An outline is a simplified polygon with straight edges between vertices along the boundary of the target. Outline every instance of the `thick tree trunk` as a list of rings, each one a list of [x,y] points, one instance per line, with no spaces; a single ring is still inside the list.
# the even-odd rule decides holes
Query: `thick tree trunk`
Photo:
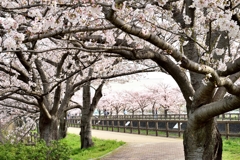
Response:
[[[67,134],[67,115],[65,111],[64,114],[61,118],[60,116],[59,132],[59,139],[65,138]]]
[[[213,118],[204,124],[198,125],[197,129],[188,125],[186,131],[185,129],[184,138],[184,146],[185,160],[221,160],[222,158],[222,141],[221,136],[216,126],[216,123]]]
[[[95,94],[93,98],[92,99],[92,104],[91,101],[90,82],[86,83],[83,87],[83,104],[81,122],[80,140],[81,142],[81,149],[86,148],[88,148],[94,145],[93,141],[92,140],[92,135],[91,131],[92,127],[92,123],[91,118],[96,107],[99,101],[102,96],[102,89],[104,82],[104,80],[99,86],[95,92]]]
[[[213,100],[212,98],[215,92],[215,88],[214,85],[210,85],[206,86],[202,84],[202,80],[204,79],[205,75],[199,74],[194,72],[190,72],[191,83],[195,91],[194,98],[192,104],[189,104],[187,108],[188,118],[189,118],[187,127],[184,133],[184,151],[186,160],[222,160],[222,140],[215,121],[214,118],[207,120],[203,122],[191,122],[190,116],[196,111],[197,107],[198,108],[205,104],[211,103]],[[199,51],[194,41],[189,41],[183,48],[185,55],[194,62],[199,63],[200,57]],[[192,38],[195,39],[195,34],[193,31]],[[205,63],[204,61],[200,63]],[[193,1],[188,1],[191,2]]]
[[[83,86],[83,106],[82,113],[80,129],[81,128],[80,134],[81,148],[81,149],[86,148],[88,148],[94,145],[94,143],[92,141],[91,126],[92,128],[91,121],[92,113],[94,109],[91,110],[91,97],[90,86],[90,82],[89,82],[84,85],[86,86]]]
[[[92,140],[92,127],[91,116],[83,115],[81,119],[81,129],[80,133],[81,141],[81,149],[86,148],[88,148],[94,145],[93,141]]]
[[[52,116],[52,117],[50,120],[45,114],[41,113],[40,112],[39,128],[40,134],[40,138],[42,139],[48,144],[53,140],[58,140],[58,118],[57,120],[56,116]]]

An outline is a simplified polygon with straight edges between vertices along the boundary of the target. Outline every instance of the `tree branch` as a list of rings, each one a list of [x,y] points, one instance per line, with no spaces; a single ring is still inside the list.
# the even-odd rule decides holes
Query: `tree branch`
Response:
[[[42,110],[45,115],[46,115],[48,119],[51,119],[52,117],[47,108],[44,104],[43,101],[43,97],[37,97],[37,100],[39,105],[38,105],[40,109],[41,110]]]
[[[74,105],[70,105],[67,110],[74,109],[76,105],[76,108],[78,108],[82,109],[83,107],[83,106],[76,102],[72,100],[69,101],[75,104]]]
[[[73,33],[80,32],[92,31],[107,30],[115,28],[115,26],[111,25],[107,25],[109,26],[94,27],[90,27],[82,26],[74,28],[65,28],[67,29],[62,28],[57,30],[51,31],[50,29],[49,32],[41,34],[35,35],[27,38],[22,42],[24,43],[31,42],[42,39],[56,36],[56,35]]]
[[[202,106],[196,110],[195,111],[192,115],[190,115],[188,122],[189,122],[188,125],[191,125],[197,127],[199,126],[197,125],[207,121],[211,118],[219,115],[232,110],[239,108],[240,100],[240,98],[236,96],[232,95],[234,96],[228,96],[216,102],[210,103]]]
[[[0,101],[3,100],[7,99],[8,97],[18,92],[20,89],[17,89],[12,91],[6,90],[5,89],[3,93],[1,93],[0,97]],[[11,93],[8,93],[9,92]]]
[[[13,108],[28,112],[29,113],[37,113],[40,111],[38,110],[33,110],[26,107],[23,108],[18,106],[19,105],[11,105],[13,104],[9,105],[11,104],[1,103],[0,101],[0,105],[6,107]]]
[[[240,68],[240,57],[236,59],[233,63],[227,64],[227,69],[224,71],[218,71],[218,74],[221,76],[227,76],[231,74],[233,74],[237,72],[239,72]]]
[[[36,106],[39,105],[35,102],[29,101],[30,100],[25,100],[22,98],[17,97],[13,96],[10,96],[7,98],[11,99],[16,100],[16,101],[24,103],[24,104]]]
[[[104,79],[98,87],[97,90],[96,90],[93,98],[92,101],[90,108],[90,110],[94,111],[94,110],[96,107],[99,101],[102,96],[102,88],[105,82],[105,81]]]
[[[103,13],[105,14],[105,18],[118,28],[122,30],[127,33],[134,35],[149,42],[165,51],[169,54],[174,57],[176,61],[180,61],[181,60],[183,55],[176,49],[174,48],[169,44],[158,36],[150,33],[144,33],[142,29],[140,27],[136,27],[133,25],[128,24],[124,22],[124,21],[117,17],[114,10],[113,10],[109,7],[103,7]]]
[[[57,112],[59,107],[61,96],[61,86],[60,85],[56,88],[54,96],[54,100],[52,101],[54,101],[53,106],[50,112],[51,115],[55,115]]]
[[[223,98],[227,91],[225,87],[220,87],[215,94],[212,101],[215,102],[213,101],[217,101]],[[230,75],[229,78],[233,83],[237,81],[238,80],[240,76],[240,72],[237,72],[237,73]]]
[[[17,51],[19,52],[15,52],[17,57],[18,57],[18,59],[26,70],[29,72],[31,68],[31,67],[24,57],[21,51]]]
[[[16,74],[13,72],[11,72],[14,70],[20,74],[18,75],[17,75],[17,79],[18,79],[26,83],[28,83],[29,79],[29,77],[21,70],[19,70],[21,69],[16,67],[12,65],[11,66],[12,71],[7,70],[6,68],[0,66],[0,71],[4,71],[3,72],[10,76],[15,76]],[[5,66],[6,65],[0,62],[1,65]]]
[[[40,60],[36,59],[35,60],[36,67],[38,71],[42,82],[43,88],[43,92],[45,93],[49,91],[49,83],[47,79],[47,77],[42,68],[42,64]]]

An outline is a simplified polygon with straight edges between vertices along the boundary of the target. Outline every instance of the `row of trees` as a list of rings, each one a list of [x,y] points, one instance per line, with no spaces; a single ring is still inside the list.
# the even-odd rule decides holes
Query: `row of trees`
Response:
[[[177,87],[173,87],[166,83],[162,83],[154,84],[136,89],[132,89],[116,91],[113,87],[103,89],[103,96],[99,102],[97,108],[100,112],[106,109],[111,114],[117,115],[121,114],[125,111],[133,115],[139,110],[143,116],[147,111],[151,111],[152,115],[157,114],[161,111],[159,110],[164,110],[165,115],[169,111],[173,113],[179,114],[180,112],[185,110],[185,102],[180,91]],[[142,85],[145,86],[143,82]]]
[[[188,117],[188,123],[184,135],[184,145],[185,159],[221,159],[222,148],[221,137],[218,131],[214,117],[239,107],[240,100],[239,95],[240,89],[236,83],[240,75],[239,66],[240,19],[239,14],[239,0],[221,0],[217,1],[209,0],[166,0],[162,1],[130,0],[75,0],[71,1],[65,0],[23,0],[13,1],[1,0],[0,23],[0,71],[1,77],[0,94],[1,106],[15,107],[28,112],[40,111],[40,136],[48,142],[53,139],[65,136],[57,129],[64,130],[64,124],[62,120],[67,110],[76,107],[82,107],[83,111],[81,131],[82,141],[86,140],[85,146],[91,146],[90,136],[84,136],[85,131],[90,130],[88,118],[92,113],[102,95],[101,91],[106,79],[135,72],[139,69],[137,64],[141,63],[141,69],[148,69],[157,66],[159,70],[168,74],[176,81],[185,100]],[[71,101],[72,96],[83,87],[83,105]],[[90,91],[90,83],[96,83],[95,93],[91,98]],[[190,78],[186,75],[187,70],[190,74]],[[90,82],[95,79],[99,79],[95,82]]]
[[[112,56],[105,52],[96,48],[90,49],[81,48],[87,43],[101,39],[102,43],[106,41],[105,37],[97,36],[81,38],[86,32],[84,27],[82,33],[73,39],[67,31],[68,39],[60,33],[56,34],[64,37],[51,36],[23,42],[23,37],[28,38],[23,34],[30,31],[31,35],[42,33],[48,34],[47,31],[52,31],[50,23],[56,23],[48,20],[45,25],[41,25],[46,17],[50,18],[56,8],[47,2],[46,8],[41,5],[35,6],[35,1],[31,4],[8,2],[2,2],[4,8],[1,12],[1,26],[3,31],[1,41],[1,58],[0,62],[1,78],[1,106],[4,111],[6,107],[17,109],[18,113],[23,113],[23,115],[17,114],[22,117],[31,113],[40,113],[34,116],[38,117],[40,137],[48,143],[52,140],[56,140],[65,137],[67,130],[65,120],[67,111],[76,108],[81,108],[83,114],[81,122],[81,148],[86,148],[93,145],[91,138],[91,116],[98,102],[102,95],[102,88],[107,79],[146,71],[155,71],[156,65],[141,63],[143,62],[129,63],[120,57]],[[14,13],[17,8],[8,9],[10,4],[23,6],[22,10],[20,9],[19,13],[11,17],[8,13]],[[70,99],[79,91],[83,92],[82,97],[77,97],[83,99],[80,104]],[[95,86],[94,95],[91,97],[90,86]],[[63,29],[64,25],[58,24],[55,29]],[[49,7],[52,8],[44,15],[43,11]],[[39,30],[33,27],[44,27]],[[23,28],[28,24],[32,24],[27,28]],[[25,11],[25,7],[31,7]],[[17,22],[14,18],[18,18]],[[117,70],[121,67],[121,71]]]

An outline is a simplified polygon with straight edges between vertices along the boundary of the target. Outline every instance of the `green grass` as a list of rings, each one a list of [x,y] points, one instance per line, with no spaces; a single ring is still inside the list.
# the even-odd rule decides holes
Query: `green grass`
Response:
[[[126,143],[122,141],[108,140],[102,140],[97,138],[93,138],[94,146],[87,149],[80,149],[80,139],[79,135],[72,134],[68,134],[66,138],[61,141],[65,142],[68,146],[71,146],[72,150],[71,149],[71,154],[70,158],[73,160],[83,160],[96,159],[108,153],[125,144]]]
[[[222,157],[224,157],[221,159],[226,160],[235,160],[240,159],[240,138],[232,138],[228,140],[224,139],[223,140],[223,153]]]

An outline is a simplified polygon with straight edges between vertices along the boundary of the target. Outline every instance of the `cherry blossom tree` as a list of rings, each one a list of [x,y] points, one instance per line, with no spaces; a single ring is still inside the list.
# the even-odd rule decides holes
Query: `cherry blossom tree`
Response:
[[[122,106],[123,106],[122,110],[124,115],[129,114],[129,113],[133,115],[131,116],[134,117],[135,113],[140,109],[139,106],[139,105],[135,99],[131,97],[129,93],[132,93],[128,90],[126,90],[122,92],[120,97],[124,103]],[[135,93],[138,91],[134,91]]]
[[[217,1],[209,0],[153,0],[149,1],[143,0],[136,1],[132,0],[102,0],[96,1],[92,0],[72,1],[64,0],[54,1],[46,0],[40,2],[36,0],[24,0],[14,1],[2,0],[0,13],[1,35],[0,42],[4,64],[9,65],[15,55],[19,57],[21,63],[24,63],[21,53],[32,53],[36,52],[36,47],[46,39],[61,41],[65,45],[61,45],[43,48],[38,48],[37,52],[45,52],[44,56],[51,54],[53,50],[61,51],[67,47],[74,50],[91,51],[88,55],[101,52],[108,53],[108,57],[120,57],[134,61],[142,61],[148,59],[145,63],[146,66],[157,64],[162,71],[169,73],[177,83],[185,99],[188,117],[188,123],[184,135],[184,150],[186,159],[221,159],[222,148],[221,137],[216,125],[214,117],[220,114],[239,108],[239,87],[234,83],[240,77],[239,68],[239,28],[240,24],[239,11],[239,0],[221,0]],[[29,76],[24,76],[25,72],[19,72],[17,67],[12,67],[10,71],[4,68],[7,72],[11,71],[18,72],[18,78],[26,82]],[[16,94],[20,92],[19,88],[10,88]],[[36,61],[36,71],[40,64]],[[11,81],[17,78],[16,76],[11,76]],[[187,69],[190,74],[190,79],[186,73]],[[30,72],[27,65],[25,65],[26,70]]]
[[[133,113],[139,109],[139,106],[135,100],[134,102],[134,99],[130,97],[129,93],[126,92],[128,91],[110,91],[106,90],[105,89],[104,94],[103,98],[100,101],[98,108],[102,110],[106,109],[111,112],[112,111],[118,118],[119,113],[121,113],[122,111],[123,115],[125,110],[125,114],[128,110],[133,115],[135,114]]]
[[[185,102],[185,101],[179,88],[171,86],[170,85],[163,82],[162,83],[154,84],[150,86],[146,86],[146,87],[149,91],[149,95],[152,105],[153,114],[155,109],[163,108],[165,116],[167,116],[167,112],[169,111],[176,114],[180,114],[181,108],[182,107],[184,106]]]
[[[123,52],[119,54],[130,59],[151,59],[171,75],[175,80],[179,86],[186,102],[188,117],[188,124],[184,134],[184,150],[186,159],[221,159],[222,145],[220,134],[216,126],[214,117],[225,112],[238,108],[239,98],[238,96],[239,88],[233,83],[238,79],[239,75],[238,63],[239,59],[239,17],[237,13],[239,6],[238,1],[190,1],[172,1],[150,2],[145,1],[137,2],[134,1],[121,3],[113,3],[114,6],[105,6],[103,10],[106,19],[127,34],[133,35],[139,38],[142,42],[142,46],[151,44],[145,52]],[[184,69],[190,70],[190,81],[188,77]],[[223,96],[228,92],[230,96]],[[127,19],[124,15],[128,15]]]
[[[100,103],[97,107],[101,110],[106,109],[110,111],[111,111],[113,108],[116,113],[117,116],[121,111],[126,110],[130,111],[134,115],[134,111],[140,110],[143,116],[146,109],[152,109],[153,115],[157,112],[155,111],[163,108],[165,112],[163,113],[167,114],[167,111],[178,114],[180,113],[180,111],[185,104],[185,102],[181,92],[179,88],[173,87],[168,84],[163,83],[153,84],[148,84],[142,83],[142,85],[146,87],[144,87],[132,90],[126,90],[122,89],[121,91],[115,90],[114,89],[110,87],[106,89],[103,89],[104,95],[102,99],[101,98]],[[150,86],[145,86],[148,85]]]
[[[126,93],[119,91],[111,91],[111,88],[107,88],[109,89],[105,89],[104,93],[104,97],[101,99],[101,103],[99,107],[101,107],[103,111],[105,108],[108,111],[113,112],[113,110],[115,114],[118,118],[119,113],[125,109],[126,107],[126,103],[125,99],[126,101],[124,94]]]
[[[144,113],[144,112],[146,108],[150,106],[151,103],[150,98],[151,100],[150,93],[149,95],[146,91],[142,90],[140,91],[129,91],[126,93],[130,96],[128,98],[132,100],[130,101],[135,101],[135,105],[137,105],[137,107],[133,107],[134,102],[132,105],[131,103],[131,107],[140,109],[143,117]]]
[[[143,73],[142,75],[138,75],[138,77],[132,77],[131,75],[131,81],[125,81],[123,80],[122,84],[116,82],[119,82],[119,78],[114,84],[116,85],[114,85],[110,83],[114,81],[110,81],[108,86],[104,90],[103,88],[104,95],[102,99],[100,100],[100,104],[98,107],[102,109],[106,109],[111,111],[113,109],[117,117],[120,112],[124,112],[130,111],[134,116],[134,112],[138,110],[142,110],[141,111],[144,116],[144,112],[147,106],[148,108],[150,104],[150,100],[152,97],[143,86],[141,87],[140,87],[136,85],[137,88],[134,89],[129,87],[133,87],[134,86],[130,84],[136,84],[138,81],[139,85],[143,85],[145,84],[141,83],[139,79],[143,79],[145,76]]]
[[[76,62],[78,61],[71,61],[72,57],[77,58],[84,55],[83,51],[79,56],[78,53],[70,54],[69,50],[65,53],[52,54],[49,58],[47,54],[43,54],[35,58],[31,64],[27,60],[32,54],[26,55],[26,58],[22,57],[20,58],[14,57],[10,66],[4,63],[1,64],[6,70],[1,70],[4,74],[4,78],[9,77],[10,81],[1,84],[4,92],[1,96],[2,101],[2,105],[6,105],[9,99],[13,100],[14,105],[12,107],[19,107],[18,102],[25,104],[34,108],[37,108],[40,113],[39,127],[41,138],[48,142],[54,139],[58,139],[64,137],[66,134],[66,125],[65,120],[67,111],[73,108],[80,107],[78,104],[70,103],[72,97],[81,87],[86,88],[91,80],[96,80],[100,78],[106,79],[127,74],[131,74],[144,71],[145,70],[140,70],[129,72],[118,73],[111,69],[116,66],[115,58],[114,57],[112,62],[109,57],[106,62],[99,56],[94,56],[90,59],[87,57],[82,57],[89,60],[82,60],[81,65]],[[89,131],[91,128],[90,120],[94,109],[100,99],[102,84],[96,91],[96,94],[93,98],[91,103],[83,101],[82,109],[81,134],[82,140],[86,140],[80,148],[86,148],[92,146],[91,139],[91,135]],[[87,89],[83,89],[84,91],[83,96],[85,101],[86,100],[91,98]],[[108,64],[115,63],[115,64],[105,67],[100,71],[97,69],[105,63]],[[26,66],[29,66],[29,72],[26,72]],[[21,76],[25,76],[25,80],[21,80]],[[13,66],[18,64],[19,69]],[[5,90],[5,88],[9,88],[11,90]],[[21,74],[25,72],[27,75]],[[17,77],[12,77],[13,74]],[[60,119],[60,124],[57,123]],[[59,126],[59,132],[58,129],[58,124]],[[7,72],[8,70],[12,72]],[[126,64],[124,64],[125,68]]]
[[[1,78],[7,78],[10,80],[1,84],[2,90],[9,87],[9,90],[2,95],[2,105],[6,105],[9,99],[13,101],[12,107],[17,107],[21,106],[17,102],[25,104],[33,108],[37,108],[40,113],[39,125],[40,133],[40,137],[48,143],[52,140],[62,137],[58,131],[58,122],[60,119],[60,129],[62,128],[61,119],[65,117],[65,113],[71,106],[69,102],[75,90],[90,79],[87,76],[83,79],[79,78],[80,75],[78,70],[76,74],[77,66],[75,72],[71,68],[71,61],[67,60],[70,56],[68,52],[56,55],[54,58],[53,54],[51,57],[43,54],[39,56],[32,60],[31,54],[24,55],[21,53],[19,53],[19,57],[15,57],[12,59],[10,64],[2,63],[2,73],[5,73],[5,76]],[[22,109],[26,106],[22,105]],[[24,77],[24,80],[19,77]],[[77,78],[79,81],[74,80]]]
[[[105,30],[107,28],[98,26],[91,29],[87,25],[72,32],[79,32],[79,35],[72,35],[68,28],[65,33],[61,31],[73,25],[78,26],[78,20],[71,21],[72,16],[70,11],[73,6],[69,7],[66,19],[57,14],[63,12],[62,8],[56,8],[56,3],[55,5],[47,1],[43,4],[33,1],[29,5],[29,1],[13,2],[4,1],[0,3],[3,7],[2,16],[0,22],[2,31],[1,46],[1,57],[0,68],[2,76],[1,95],[2,105],[5,105],[10,98],[16,104],[11,106],[17,108],[16,102],[20,102],[30,107],[35,108],[40,112],[39,126],[40,132],[40,137],[48,143],[52,140],[63,138],[66,134],[66,112],[71,109],[76,107],[80,107],[79,105],[71,102],[72,97],[81,87],[86,88],[91,80],[102,79],[106,79],[126,74],[132,74],[140,71],[129,73],[133,68],[125,64],[121,66],[123,73],[119,73],[116,66],[124,61],[121,57],[110,56],[97,47],[90,49],[84,49],[84,45],[98,42],[101,43],[111,40],[100,36],[85,36],[88,32]],[[90,121],[89,118],[82,122],[82,140],[87,139],[81,148],[86,148],[92,145],[91,140],[91,136],[88,131],[92,127],[88,127]],[[82,111],[86,117],[91,117],[92,111],[98,100],[97,99],[93,107],[88,102],[84,102]],[[87,9],[88,7],[84,6],[85,14],[92,14]],[[82,95],[90,98],[87,91]],[[100,86],[97,97],[99,98],[101,88]],[[18,13],[11,15],[8,13],[13,13],[18,10]],[[55,33],[49,35],[49,31]],[[39,36],[42,32],[45,36]],[[136,66],[132,62],[130,66]],[[96,7],[90,7],[94,10]]]
[[[126,104],[124,100],[118,95],[123,95],[122,93],[118,92],[111,92],[109,88],[107,93],[106,91],[103,93],[102,92],[105,81],[111,81],[109,80],[104,80],[99,84],[101,85],[97,85],[94,81],[91,82],[89,81],[83,85],[82,93],[79,94],[79,92],[75,92],[75,96],[72,97],[72,102],[75,102],[77,106],[81,109],[82,116],[81,117],[81,133],[80,131],[81,139],[81,148],[86,148],[90,147],[94,145],[92,141],[91,128],[92,128],[91,119],[93,115],[94,110],[97,108],[100,110],[105,110],[112,113],[112,109],[114,108],[115,109],[117,114],[123,109]],[[110,75],[106,77],[101,77],[104,79],[108,79],[112,77],[116,77],[118,76],[135,74],[139,72],[147,71],[151,71],[153,70],[148,70],[142,69],[144,70],[134,70],[131,72],[121,73],[113,75],[110,74]],[[89,76],[93,74],[93,70],[89,70]],[[94,95],[92,97],[92,93],[90,88],[94,88],[94,92],[93,90]],[[80,96],[83,99],[79,100]],[[104,96],[102,99],[103,94]]]

